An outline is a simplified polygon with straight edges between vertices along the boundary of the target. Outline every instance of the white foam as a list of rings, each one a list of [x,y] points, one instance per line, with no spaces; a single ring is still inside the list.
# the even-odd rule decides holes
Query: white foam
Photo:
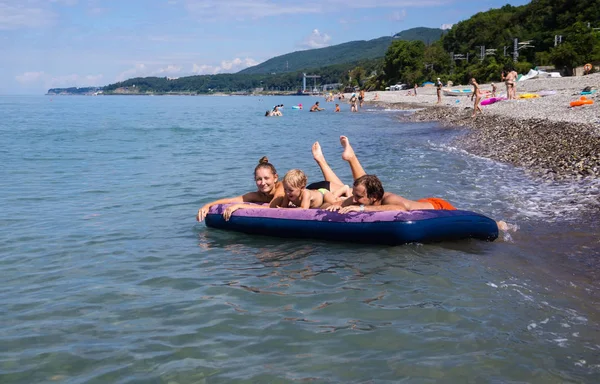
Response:
[[[470,154],[463,150],[449,145],[430,142],[431,147],[438,150],[463,155],[469,166],[460,172],[460,178],[465,180],[465,185],[471,184],[476,186],[476,189],[466,189],[461,192],[464,201],[475,200],[494,207],[504,205],[503,209],[499,207],[501,211],[491,213],[498,219],[517,221],[534,218],[546,221],[574,221],[580,219],[583,213],[600,206],[600,179],[593,179],[554,181],[541,180],[539,177],[531,175],[525,169],[516,167],[490,159]],[[503,218],[507,210],[514,216],[510,218]]]

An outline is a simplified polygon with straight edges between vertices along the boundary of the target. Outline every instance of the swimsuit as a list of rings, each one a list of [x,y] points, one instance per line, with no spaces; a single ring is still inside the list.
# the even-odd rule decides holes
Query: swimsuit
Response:
[[[316,182],[309,184],[306,188],[306,189],[313,190],[325,189],[329,191],[330,189],[330,183],[331,182],[323,180],[325,181]]]
[[[456,208],[450,204],[450,203],[445,200],[440,198],[436,198],[432,197],[433,198],[426,198],[418,200],[418,202],[424,202],[429,203],[432,205],[435,210],[456,210]]]
[[[323,195],[324,195],[329,192],[329,190],[324,188],[320,188],[316,190],[321,193]]]

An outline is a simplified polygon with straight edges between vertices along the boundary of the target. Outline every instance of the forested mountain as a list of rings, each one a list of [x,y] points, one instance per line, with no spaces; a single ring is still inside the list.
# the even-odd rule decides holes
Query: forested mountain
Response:
[[[421,41],[428,45],[437,41],[441,38],[444,33],[444,30],[438,28],[434,28],[418,27],[402,31],[394,35],[394,39],[398,40],[413,41]]]
[[[532,0],[529,4],[517,7],[507,5],[500,8],[478,13],[466,20],[457,23],[442,39],[443,49],[449,53],[469,55],[473,60],[462,60],[454,62],[454,72],[468,77],[469,73],[478,75],[483,80],[491,80],[497,77],[500,70],[504,67],[516,67],[521,73],[534,66],[552,65],[568,74],[572,68],[588,62],[600,60],[600,7],[600,0],[581,1],[565,0]],[[526,44],[518,44],[518,62],[513,64],[514,41],[515,37],[518,43],[530,42]],[[497,51],[483,58],[479,57],[481,46]]]
[[[255,66],[244,69],[237,73],[244,74],[263,74],[302,71],[312,68],[317,68],[332,65],[350,63],[365,60],[369,60],[383,57],[393,40],[419,40],[428,44],[439,40],[443,33],[442,29],[418,27],[400,32],[392,37],[383,37],[366,41],[354,41],[323,48],[298,51],[275,57]]]
[[[365,41],[354,41],[328,47],[294,52],[272,58],[258,65],[244,69],[238,74],[264,74],[300,71],[315,68],[337,64],[341,64],[383,57],[393,39],[390,37],[382,37],[377,39]]]
[[[251,92],[257,89],[262,89],[266,92],[295,92],[301,89],[303,76],[301,71],[273,74],[226,74],[189,76],[171,80],[163,77],[132,78],[125,81],[109,85],[103,88],[105,94],[141,94],[152,93],[163,94],[174,93],[197,94],[208,94],[218,92]],[[381,59],[374,59],[316,68],[308,68],[304,70],[313,73],[320,73],[319,84],[340,83],[347,84],[352,76],[356,82],[365,78],[366,74],[372,72],[380,65]],[[312,81],[308,85],[312,87]]]

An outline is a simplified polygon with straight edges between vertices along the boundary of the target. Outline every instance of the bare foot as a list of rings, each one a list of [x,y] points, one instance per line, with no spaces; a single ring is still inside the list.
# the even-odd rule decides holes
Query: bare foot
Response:
[[[312,147],[312,153],[314,158],[317,162],[321,161],[324,161],[324,156],[321,149],[319,142],[318,141],[314,143]]]
[[[503,221],[498,221],[497,224],[499,230],[504,231],[508,231],[509,229],[509,227],[507,223]]]
[[[342,196],[350,197],[352,194],[352,189],[348,186],[350,185],[344,185],[343,190]]]
[[[340,136],[340,142],[344,149],[344,150],[342,154],[342,159],[348,161],[353,160],[351,159],[355,158],[355,154],[352,147],[351,146],[347,137],[345,136]]]

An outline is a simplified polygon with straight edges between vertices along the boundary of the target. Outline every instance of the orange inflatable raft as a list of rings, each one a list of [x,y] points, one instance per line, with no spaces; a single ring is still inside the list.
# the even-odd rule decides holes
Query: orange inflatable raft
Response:
[[[583,96],[578,100],[570,102],[570,106],[572,107],[581,106],[588,104],[590,105],[594,103],[594,101],[586,98],[587,97]]]

